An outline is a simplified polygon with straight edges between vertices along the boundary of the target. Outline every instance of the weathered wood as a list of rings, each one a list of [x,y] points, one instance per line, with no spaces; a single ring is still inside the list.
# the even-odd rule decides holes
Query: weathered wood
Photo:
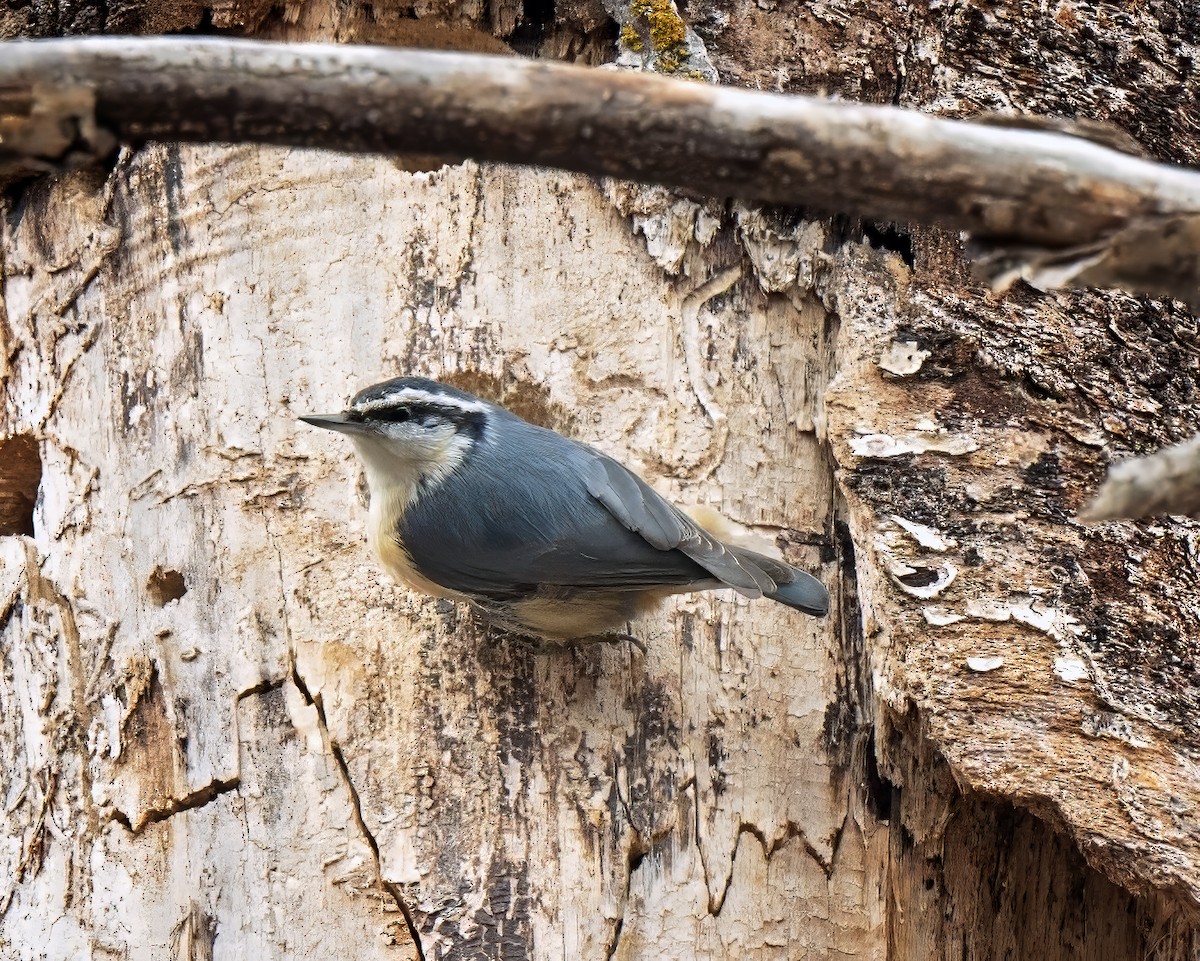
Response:
[[[79,825],[77,864],[101,857],[103,872],[28,872],[3,922],[7,938],[66,950],[68,931],[102,930],[118,945],[125,911],[105,894],[110,878],[135,868],[159,901],[128,902],[160,943],[194,903],[223,930],[252,930],[262,897],[238,907],[223,899],[224,882],[187,887],[170,866],[187,855],[243,877],[257,870],[241,839],[332,863],[318,871],[286,858],[273,871],[302,915],[322,917],[327,936],[373,945],[402,921],[389,890],[409,908],[428,957],[720,957],[733,950],[787,958],[795,948],[883,958],[881,882],[888,836],[857,796],[866,743],[860,715],[827,730],[838,689],[840,625],[725,594],[680,598],[666,615],[636,626],[651,653],[606,647],[548,654],[483,634],[463,611],[394,587],[364,547],[357,463],[346,444],[296,423],[296,414],[339,407],[359,385],[407,370],[445,376],[612,451],[684,503],[713,505],[837,583],[830,470],[810,425],[823,380],[810,369],[824,335],[823,313],[765,295],[747,278],[717,296],[693,297],[700,281],[671,281],[629,237],[627,223],[584,178],[467,165],[417,177],[380,160],[245,149],[157,147],[119,165],[102,191],[78,175],[33,189],[4,234],[12,369],[9,430],[36,432],[43,451],[42,502],[33,539],[5,563],[22,612],[8,620],[5,647],[17,661],[46,644],[31,626],[75,613],[79,652],[31,729],[60,717],[91,737],[66,751],[55,817]],[[252,771],[274,738],[287,738],[289,776],[263,783]],[[280,927],[241,943],[266,957],[287,956],[293,937]],[[37,821],[41,795],[32,791],[9,817],[15,838]],[[74,898],[61,934],[39,905]],[[16,765],[34,782],[51,759],[24,755]],[[276,704],[269,733],[246,720],[265,702]],[[285,828],[240,828],[240,817],[282,818]],[[36,679],[18,676],[11,697],[36,698]],[[371,888],[375,849],[388,889]],[[349,190],[357,199],[329,224]]]
[[[1192,668],[1200,626],[1192,522],[1168,519],[1147,528],[1113,523],[1088,527],[1074,520],[1113,448],[1160,443],[1195,423],[1196,408],[1186,400],[1175,407],[1171,424],[1145,415],[1146,382],[1126,373],[1140,363],[1162,397],[1189,390],[1195,361],[1170,369],[1143,349],[1151,339],[1184,347],[1194,320],[1144,314],[1135,329],[1136,304],[1089,296],[1068,304],[1028,291],[993,303],[963,299],[953,283],[932,275],[920,289],[862,259],[850,269],[881,293],[881,301],[842,304],[841,369],[829,397],[829,433],[856,536],[872,548],[859,554],[859,587],[865,608],[879,612],[875,650],[883,679],[876,694],[900,714],[913,702],[922,708],[922,730],[943,748],[961,786],[1014,801],[1074,836],[1088,860],[1134,891],[1170,890],[1196,917],[1200,910],[1200,839],[1187,813],[1200,803],[1200,788],[1190,758],[1197,745],[1193,721],[1200,699]],[[1088,353],[1112,322],[1126,324],[1122,342]],[[886,368],[900,344],[918,361],[899,375]],[[901,304],[881,323],[880,302]],[[1036,310],[1037,332],[1026,325]],[[897,766],[884,754],[884,772]]]

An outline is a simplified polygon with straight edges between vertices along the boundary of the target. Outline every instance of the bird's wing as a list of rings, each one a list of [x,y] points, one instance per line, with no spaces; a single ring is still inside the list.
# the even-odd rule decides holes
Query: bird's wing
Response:
[[[637,476],[610,458],[595,453],[584,477],[588,492],[628,529],[639,534],[651,545],[661,551],[677,550],[694,561],[721,581],[749,597],[758,597],[775,590],[777,583],[791,581],[791,568],[786,565],[740,551],[732,550],[666,501]]]
[[[418,573],[442,587],[468,595],[498,599],[526,596],[543,584],[580,589],[635,590],[657,587],[713,587],[719,581],[755,598],[790,580],[792,568],[725,545],[675,508],[624,467],[592,449],[522,422],[521,444],[463,464],[455,484],[445,484],[407,509],[400,523],[401,542]]]
[[[664,501],[656,506],[666,528],[651,532],[652,541],[621,521],[596,498],[589,495],[583,474],[597,454],[553,435],[549,444],[540,430],[524,439],[522,459],[490,464],[486,476],[481,465],[467,463],[457,484],[448,484],[410,506],[399,523],[399,541],[419,575],[447,589],[473,596],[501,599],[527,595],[543,584],[579,589],[636,590],[654,587],[710,584],[715,580],[703,565],[666,545],[683,536],[683,528]]]

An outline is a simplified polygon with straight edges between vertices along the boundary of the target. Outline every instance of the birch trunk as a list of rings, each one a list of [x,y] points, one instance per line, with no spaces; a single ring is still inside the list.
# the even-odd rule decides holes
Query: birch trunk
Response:
[[[0,956],[62,958],[408,957],[443,958],[1195,958],[1198,946],[1195,527],[1182,521],[1083,528],[1070,519],[1109,458],[1194,431],[1195,319],[1169,303],[1019,290],[997,299],[967,281],[954,237],[708,201],[555,173],[466,164],[413,173],[397,161],[272,149],[158,146],[121,156],[112,167],[28,184],[9,199],[2,228],[0,565]],[[836,613],[822,621],[724,593],[685,597],[635,627],[649,653],[605,646],[546,654],[488,634],[466,610],[395,586],[364,547],[363,479],[347,444],[295,422],[298,414],[338,409],[358,387],[405,372],[444,378],[608,451],[684,506],[711,507],[825,579]],[[1191,160],[1196,141],[1160,103],[1191,46],[1175,4],[1126,15],[1011,5],[991,11],[697,4],[684,11],[725,81],[887,99],[963,114],[1002,103],[1120,120],[1160,155]],[[551,19],[500,4],[417,10],[455,23],[416,39],[601,60],[618,27],[604,11],[564,4]],[[413,40],[402,10],[241,4],[208,9],[212,26],[297,38]],[[32,7],[5,7],[5,33],[190,27],[203,8],[78,5],[43,24]]]

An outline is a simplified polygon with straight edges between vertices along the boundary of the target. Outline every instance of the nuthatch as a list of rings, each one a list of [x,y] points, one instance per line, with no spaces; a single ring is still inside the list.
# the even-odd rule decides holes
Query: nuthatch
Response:
[[[674,593],[730,587],[749,597],[765,596],[816,617],[828,613],[828,593],[816,578],[785,563],[721,541],[671,505],[635,475],[607,456],[456,388],[422,377],[392,379],[359,391],[344,414],[304,416],[304,422],[350,435],[363,461],[370,493],[369,540],[385,565],[400,579],[428,595],[472,602],[503,628],[554,641],[602,639]]]

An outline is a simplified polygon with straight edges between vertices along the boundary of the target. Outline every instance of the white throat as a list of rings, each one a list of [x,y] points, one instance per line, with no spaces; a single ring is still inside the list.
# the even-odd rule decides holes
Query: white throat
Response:
[[[377,502],[387,502],[392,510],[405,510],[415,501],[423,486],[428,490],[436,487],[455,471],[465,458],[469,444],[468,438],[453,433],[442,437],[432,438],[418,448],[410,444],[400,450],[386,439],[367,436],[357,436],[352,439],[363,462],[371,497],[371,506],[374,513]]]

